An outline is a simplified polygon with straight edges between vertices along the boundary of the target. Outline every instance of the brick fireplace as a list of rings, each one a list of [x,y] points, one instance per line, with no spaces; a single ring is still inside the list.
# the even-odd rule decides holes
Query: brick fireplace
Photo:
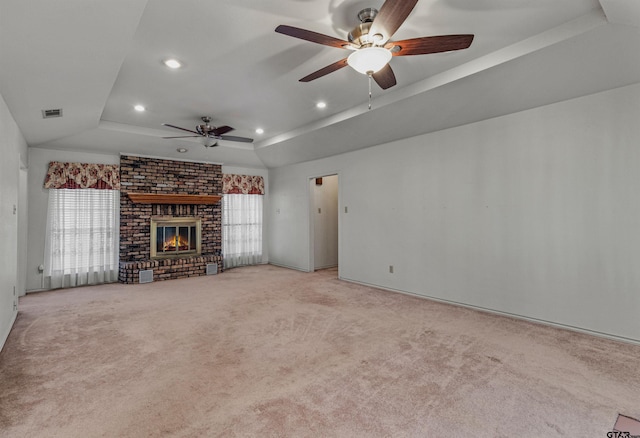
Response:
[[[123,283],[137,283],[140,270],[152,270],[154,281],[205,275],[207,264],[217,264],[218,271],[222,271],[221,228],[221,205],[217,198],[222,194],[222,170],[220,165],[177,161],[122,155],[120,164],[121,180],[120,223],[120,254],[119,281]],[[182,239],[174,237],[175,252],[171,252],[171,242],[164,246],[159,255],[157,249],[157,230],[154,235],[153,249],[156,254],[152,254],[152,222],[163,225],[162,235],[168,241],[172,232],[183,234]],[[192,247],[191,239],[198,239],[199,248]],[[189,228],[190,223],[198,223],[197,227]],[[183,224],[172,227],[172,224]]]

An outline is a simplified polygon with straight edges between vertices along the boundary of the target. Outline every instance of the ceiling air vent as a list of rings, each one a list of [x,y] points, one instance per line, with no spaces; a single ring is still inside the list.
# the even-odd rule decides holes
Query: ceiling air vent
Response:
[[[42,110],[42,114],[44,119],[50,118],[61,117],[62,117],[62,109],[50,109],[46,110]]]

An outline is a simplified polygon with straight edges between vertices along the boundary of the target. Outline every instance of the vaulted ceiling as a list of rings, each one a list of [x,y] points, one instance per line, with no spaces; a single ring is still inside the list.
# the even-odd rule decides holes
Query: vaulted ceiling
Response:
[[[346,56],[344,51],[285,36],[273,30],[281,24],[300,27],[342,39],[358,23],[357,12],[366,7],[380,8],[384,0],[111,0],[102,2],[82,0],[0,0],[0,91],[30,146],[111,154],[128,153],[222,163],[250,167],[275,167],[314,159],[507,114],[640,81],[640,3],[635,0],[421,0],[392,39],[397,40],[441,34],[475,34],[471,48],[454,52],[392,58],[397,85],[384,91],[373,84],[372,110],[368,109],[368,78],[347,67],[306,84],[297,80]],[[203,116],[211,116],[213,125],[230,125],[236,129],[229,134],[255,138],[254,144],[220,141],[218,147],[205,149],[200,138],[162,139],[181,132],[162,126],[162,122],[193,129]],[[62,108],[64,117],[43,119],[41,110]],[[173,71],[162,64],[167,57],[181,60],[183,67]],[[133,110],[136,103],[146,106],[144,113]],[[328,104],[323,110],[315,106],[320,100]]]

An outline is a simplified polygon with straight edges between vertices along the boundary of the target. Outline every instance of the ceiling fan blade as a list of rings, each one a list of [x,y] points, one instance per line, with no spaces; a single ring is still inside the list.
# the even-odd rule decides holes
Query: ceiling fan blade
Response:
[[[200,135],[198,132],[188,129],[165,123],[162,123],[163,126],[171,127],[172,128],[181,130],[189,132]]]
[[[224,125],[224,126],[217,127],[211,130],[210,132],[214,134],[215,136],[219,136],[226,133],[235,130],[232,127]]]
[[[386,0],[384,4],[381,7],[370,28],[369,33],[372,36],[378,34],[383,36],[382,42],[386,42],[398,29],[403,23],[417,4],[418,0]]]
[[[235,136],[221,135],[216,137],[217,138],[222,140],[240,142],[248,143],[252,143],[254,140],[250,138]]]
[[[373,78],[378,85],[383,89],[387,89],[395,85],[396,85],[396,80],[395,75],[390,65],[388,64],[380,70],[372,75]]]
[[[306,76],[299,80],[301,82],[309,82],[316,79],[338,70],[348,65],[347,62],[347,58],[344,58],[317,71]]]
[[[469,48],[475,36],[471,34],[463,34],[461,35],[447,35],[426,37],[410,39],[401,41],[389,42],[385,47],[392,51],[393,56],[401,56],[418,55],[435,53],[459,50]]]
[[[164,139],[168,139],[183,138],[200,137],[202,137],[199,135],[196,135],[192,136],[177,136],[165,137],[161,137]]]
[[[315,43],[338,48],[346,48],[343,46],[350,46],[350,42],[326,35],[311,31],[286,25],[279,25],[275,30],[276,32]]]

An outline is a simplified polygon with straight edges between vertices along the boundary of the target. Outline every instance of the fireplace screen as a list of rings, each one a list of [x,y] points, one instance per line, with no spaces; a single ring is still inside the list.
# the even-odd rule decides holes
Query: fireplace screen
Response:
[[[173,257],[187,255],[199,255],[201,252],[201,222],[200,218],[190,217],[156,217],[151,219],[151,257],[156,258]]]

